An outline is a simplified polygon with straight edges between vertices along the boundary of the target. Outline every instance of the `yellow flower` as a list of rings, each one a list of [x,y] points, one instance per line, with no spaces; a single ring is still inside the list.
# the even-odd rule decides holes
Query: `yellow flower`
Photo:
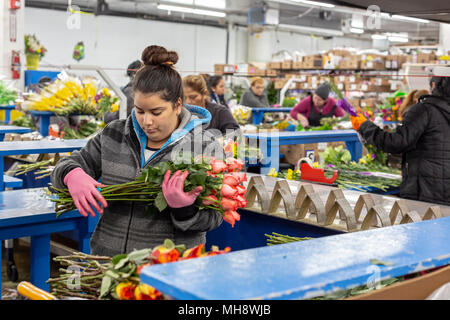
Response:
[[[102,93],[107,96],[110,96],[110,91],[109,93],[108,87],[107,89],[106,87],[102,89]]]
[[[293,173],[294,173],[292,169],[288,169],[288,171],[286,179],[289,180],[294,180],[293,177]]]
[[[268,176],[273,177],[277,177],[278,173],[275,169],[276,168],[271,168],[268,174]]]
[[[364,158],[360,158],[359,163],[362,164],[366,164],[366,160]]]
[[[115,112],[119,110],[119,105],[116,103],[112,105],[111,108],[111,112]]]
[[[313,164],[313,168],[319,168],[319,163],[318,162],[314,162]]]

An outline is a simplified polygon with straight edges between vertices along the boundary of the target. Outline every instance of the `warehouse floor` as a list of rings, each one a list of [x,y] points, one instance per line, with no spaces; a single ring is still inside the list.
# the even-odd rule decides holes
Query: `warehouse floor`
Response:
[[[10,281],[7,276],[7,270],[6,251],[4,247],[4,243],[2,240],[2,256],[1,275],[2,279],[1,294],[3,300],[11,300],[22,299],[22,297],[17,295],[17,285],[22,281],[30,281],[30,244],[22,240],[14,239],[14,258],[19,277],[17,282]],[[51,260],[50,264],[51,268],[50,273],[50,277],[55,277],[58,273],[59,265]],[[52,235],[52,241],[58,241],[58,243],[65,242],[59,238]],[[56,257],[52,253],[51,258]]]

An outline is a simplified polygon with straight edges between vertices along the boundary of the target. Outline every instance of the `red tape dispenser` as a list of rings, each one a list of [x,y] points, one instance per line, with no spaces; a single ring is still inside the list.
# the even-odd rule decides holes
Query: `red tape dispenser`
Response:
[[[310,164],[310,160],[308,159],[309,161],[304,161],[303,159],[299,161],[300,165],[301,179],[305,180],[327,184],[333,184],[338,177],[338,172],[337,170],[333,170],[333,176],[330,178],[326,178],[325,175],[325,170],[320,168],[313,168]]]

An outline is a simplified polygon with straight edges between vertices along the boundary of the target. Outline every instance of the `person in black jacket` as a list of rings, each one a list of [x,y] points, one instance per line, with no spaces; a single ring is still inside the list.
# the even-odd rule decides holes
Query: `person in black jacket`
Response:
[[[134,99],[132,87],[132,82],[135,75],[138,70],[142,65],[141,60],[136,60],[130,64],[127,68],[127,74],[130,80],[129,83],[122,88],[121,89],[127,99],[127,117],[130,115],[134,105]],[[115,120],[119,119],[119,110],[114,112],[105,112],[104,117],[104,122],[107,124]]]
[[[441,204],[450,205],[450,77],[440,77],[439,79],[433,78],[434,88],[431,95],[422,96],[417,104],[410,107],[403,120],[402,125],[397,127],[396,132],[388,133],[360,115],[351,118],[353,128],[359,132],[366,142],[386,152],[393,153],[402,153],[402,173],[403,179],[400,189],[400,197]]]
[[[206,130],[211,129],[218,129],[224,136],[228,131],[235,131],[240,129],[240,127],[228,108],[222,105],[216,103],[210,102],[210,99],[206,83],[204,79],[201,75],[190,75],[183,78],[183,83],[184,97],[186,104],[198,106],[206,109],[211,113],[212,119]]]

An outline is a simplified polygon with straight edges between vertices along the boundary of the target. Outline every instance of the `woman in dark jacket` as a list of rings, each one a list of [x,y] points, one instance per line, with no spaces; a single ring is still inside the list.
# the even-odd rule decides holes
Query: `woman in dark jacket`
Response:
[[[432,95],[422,96],[417,104],[410,107],[403,120],[402,125],[397,127],[396,132],[390,133],[384,131],[361,115],[357,117],[351,117],[354,129],[358,131],[368,144],[371,144],[389,153],[402,153],[402,171],[403,181],[400,187],[400,196],[404,198],[436,203],[450,205],[450,77],[441,77],[435,84]]]
[[[226,134],[228,129],[230,131],[235,131],[240,129],[240,127],[227,107],[211,102],[208,93],[207,85],[202,76],[198,75],[191,75],[183,78],[183,86],[185,102],[190,105],[199,106],[208,110],[211,114],[211,121],[205,130],[214,129],[220,130],[222,135]]]
[[[224,97],[225,91],[225,82],[222,76],[210,76],[208,80],[208,85],[210,96],[210,101],[214,103],[229,107],[226,102]]]
[[[206,242],[206,232],[219,226],[223,221],[221,213],[210,209],[200,209],[194,204],[201,190],[200,186],[189,192],[183,192],[183,180],[188,172],[177,172],[169,179],[171,172],[167,170],[161,190],[169,207],[157,214],[146,212],[146,206],[137,202],[119,201],[107,203],[97,189],[101,185],[97,182],[100,178],[103,185],[111,185],[133,181],[141,175],[143,169],[165,161],[173,161],[172,153],[190,150],[196,156],[203,154],[204,150],[214,148],[216,157],[223,157],[224,153],[221,145],[213,140],[206,140],[202,130],[195,129],[209,123],[211,117],[208,111],[199,107],[183,105],[182,79],[173,66],[178,60],[178,55],[174,52],[158,46],[150,46],[145,49],[142,55],[142,60],[145,66],[138,71],[133,81],[134,97],[134,108],[128,118],[114,121],[108,125],[97,135],[88,141],[85,147],[58,162],[51,176],[52,185],[59,189],[67,187],[80,213],[86,217],[89,213],[94,216],[93,207],[101,214],[100,219],[91,239],[91,253],[98,255],[113,256],[122,253],[129,253],[135,249],[152,248],[163,243],[166,238],[171,239],[177,244],[185,244],[188,248]],[[196,143],[202,143],[198,149]]]

